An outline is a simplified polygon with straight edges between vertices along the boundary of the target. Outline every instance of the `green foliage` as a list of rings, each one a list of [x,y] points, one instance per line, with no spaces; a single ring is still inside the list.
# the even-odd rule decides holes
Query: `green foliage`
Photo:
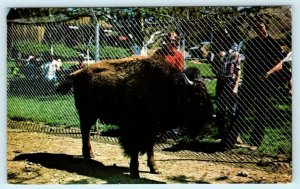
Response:
[[[93,17],[93,13],[102,20],[109,21],[113,20],[118,21],[123,20],[147,18],[153,17],[156,19],[172,19],[172,17],[181,18],[193,18],[198,17],[209,14],[213,15],[218,14],[220,15],[246,13],[248,14],[259,13],[265,11],[270,7],[261,7],[257,6],[245,9],[239,11],[237,6],[232,7],[228,6],[198,6],[194,7],[146,7],[106,8],[93,8],[92,10],[89,8],[21,8],[11,9],[8,15],[9,20],[18,19],[25,19],[29,22],[43,23],[52,22],[58,22],[66,20],[71,20],[78,17],[83,16],[88,16]]]

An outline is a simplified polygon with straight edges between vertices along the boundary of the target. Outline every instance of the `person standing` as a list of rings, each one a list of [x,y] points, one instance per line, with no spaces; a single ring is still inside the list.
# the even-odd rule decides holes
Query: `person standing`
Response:
[[[53,55],[49,53],[47,53],[44,55],[44,59],[46,62],[41,66],[42,72],[42,76],[43,76],[45,80],[50,82],[55,83],[57,78],[56,77],[56,67],[54,62],[53,61]]]
[[[268,80],[262,80],[260,76],[264,75],[279,62],[283,57],[281,48],[277,41],[270,36],[268,31],[270,27],[270,20],[266,17],[257,17],[254,23],[254,29],[257,35],[255,38],[251,39],[247,42],[244,54],[245,56],[245,62],[243,70],[243,80],[240,93],[241,98],[239,103],[243,119],[246,120],[246,117],[252,114],[249,118],[252,119],[252,130],[250,133],[250,140],[249,142],[251,150],[256,150],[261,144],[263,140],[266,126],[268,125],[268,120],[273,116],[270,113],[271,102],[269,98],[275,89],[269,82]],[[239,124],[245,124],[239,119]]]
[[[230,32],[225,28],[221,28],[215,32],[214,40],[211,46],[212,50],[211,52],[207,52],[202,51],[202,53],[209,55],[207,59],[211,66],[211,68],[217,79],[216,88],[216,125],[219,131],[222,143],[225,148],[229,137],[227,128],[231,128],[233,123],[234,123],[237,111],[237,100],[238,90],[241,74],[240,65],[240,61],[237,42],[237,36],[232,36]],[[242,143],[242,141],[238,135],[233,142]],[[228,123],[226,120],[229,120],[229,125]]]
[[[230,136],[231,136],[227,127],[231,128],[235,122],[238,112],[238,104],[237,100],[239,84],[241,77],[240,62],[239,53],[235,50],[231,55],[227,55],[226,60],[223,62],[222,69],[217,81],[216,95],[217,109],[217,125],[221,133],[222,137],[222,141],[228,148],[228,142]],[[238,134],[231,140],[234,140],[234,143],[242,143],[242,141]],[[229,125],[227,125],[225,120],[227,116],[229,120]]]
[[[230,34],[226,28],[222,28],[217,34],[214,41],[212,45],[212,51],[213,55],[208,58],[212,68],[212,70],[215,74],[217,78],[216,89],[216,124],[224,146],[225,148],[229,147],[228,141],[232,141],[227,138],[230,137],[228,128],[231,128],[235,121],[237,114],[237,100],[238,90],[241,74],[240,65],[240,61],[238,49],[235,37]],[[237,135],[233,143],[237,142],[241,143],[243,141]],[[229,119],[229,123],[225,121]]]
[[[156,56],[163,57],[166,62],[170,64],[181,72],[183,72],[184,68],[183,57],[183,55],[181,51],[177,50],[178,42],[178,37],[176,33],[175,32],[171,32],[167,34],[166,38],[165,43],[161,49],[157,50],[154,54],[154,56]]]

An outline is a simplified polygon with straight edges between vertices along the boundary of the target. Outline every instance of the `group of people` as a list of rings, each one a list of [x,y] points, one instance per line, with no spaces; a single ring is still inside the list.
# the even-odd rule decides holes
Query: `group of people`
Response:
[[[31,78],[32,79],[37,78],[41,78],[49,82],[55,83],[61,79],[63,79],[66,75],[71,73],[74,71],[82,68],[85,67],[84,63],[84,58],[81,56],[79,56],[78,61],[78,63],[71,66],[67,68],[63,68],[61,59],[56,59],[49,53],[47,53],[42,56],[42,58],[38,58],[32,55],[29,56],[27,60],[22,62],[20,59],[17,59],[16,64],[17,71],[13,71],[13,75],[17,75],[21,74],[19,72],[23,73],[27,78]]]
[[[237,38],[231,35],[227,29],[223,29],[223,33],[217,36],[212,45],[212,54],[208,53],[207,58],[211,65],[213,71],[217,77],[216,92],[216,124],[219,130],[223,145],[227,149],[233,148],[235,144],[243,143],[239,135],[245,131],[241,128],[249,128],[249,123],[244,122],[244,119],[251,111],[254,124],[252,126],[250,134],[249,145],[244,145],[255,151],[262,143],[266,127],[272,117],[270,109],[271,102],[270,99],[276,89],[273,87],[277,84],[273,84],[279,80],[270,80],[266,78],[283,69],[284,61],[284,55],[280,46],[276,40],[269,35],[270,22],[268,18],[264,17],[259,17],[254,21],[253,28],[258,36],[247,41],[244,53],[245,59],[243,70],[243,79],[241,83],[241,69],[240,56]],[[173,32],[168,34],[166,44],[159,50],[156,53],[164,56],[166,61],[182,72],[184,69],[182,53],[177,48],[177,34]],[[289,69],[288,76],[284,78],[288,81],[290,89],[290,94],[292,94],[291,89],[292,84],[291,69]]]

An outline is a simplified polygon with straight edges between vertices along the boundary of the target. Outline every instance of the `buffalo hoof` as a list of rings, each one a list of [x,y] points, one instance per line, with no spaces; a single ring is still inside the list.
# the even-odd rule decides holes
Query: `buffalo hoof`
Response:
[[[83,155],[84,159],[88,159],[86,160],[94,158],[94,156],[93,152],[89,151],[87,152],[83,152]]]
[[[89,155],[84,154],[83,156],[85,160],[89,160],[95,157],[94,156],[93,154],[87,154]]]
[[[150,169],[150,173],[153,174],[160,174],[161,172],[157,169]]]
[[[139,173],[140,172],[130,172],[130,177],[135,179],[139,179],[140,178]]]

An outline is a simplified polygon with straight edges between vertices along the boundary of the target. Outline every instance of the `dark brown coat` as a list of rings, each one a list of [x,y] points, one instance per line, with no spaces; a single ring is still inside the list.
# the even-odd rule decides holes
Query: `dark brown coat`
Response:
[[[126,155],[130,156],[130,172],[132,177],[139,177],[138,166],[138,154],[148,153],[148,165],[152,173],[158,173],[154,160],[153,148],[157,132],[179,127],[185,127],[194,134],[197,130],[201,130],[202,126],[211,115],[212,111],[212,106],[205,87],[201,80],[194,79],[194,85],[189,85],[185,84],[179,71],[163,61],[149,57],[136,57],[117,60],[101,61],[71,74],[70,77],[73,82],[74,94],[76,107],[80,118],[80,125],[82,133],[83,147],[83,156],[86,158],[92,158],[92,153],[90,144],[89,133],[92,125],[96,122],[97,118],[106,123],[120,126],[120,142]]]

